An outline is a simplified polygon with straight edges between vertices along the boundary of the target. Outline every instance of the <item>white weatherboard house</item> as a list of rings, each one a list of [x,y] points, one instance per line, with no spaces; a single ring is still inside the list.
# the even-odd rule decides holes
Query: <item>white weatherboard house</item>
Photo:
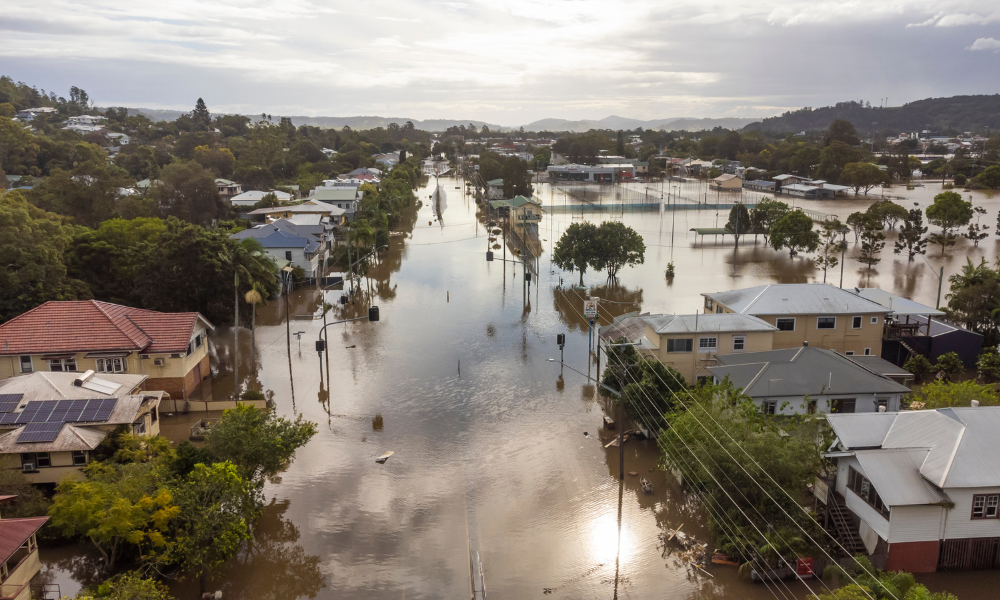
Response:
[[[837,462],[836,478],[826,504],[835,511],[846,508],[852,518],[848,521],[878,564],[884,561],[885,569],[929,573],[936,570],[1000,569],[1000,407],[976,406],[931,410],[827,416],[837,438],[825,456]]]
[[[902,396],[910,391],[907,387],[848,357],[831,350],[809,347],[717,356],[719,365],[708,368],[718,382],[727,378],[757,403],[766,414],[843,413],[887,411],[899,411]]]

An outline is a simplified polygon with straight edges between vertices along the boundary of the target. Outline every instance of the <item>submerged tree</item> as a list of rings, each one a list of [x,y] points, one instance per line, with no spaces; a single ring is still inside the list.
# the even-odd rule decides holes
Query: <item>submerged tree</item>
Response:
[[[819,244],[819,234],[813,230],[813,219],[798,209],[786,214],[770,228],[770,245],[776,250],[787,248],[792,258],[802,251],[815,251]]]
[[[591,265],[595,270],[607,272],[608,279],[615,280],[620,269],[626,266],[633,266],[644,262],[645,245],[642,236],[630,227],[616,221],[609,221],[601,224],[597,229],[597,246],[595,255],[592,260]]]
[[[955,244],[954,230],[969,223],[974,213],[971,202],[964,201],[959,193],[946,191],[935,196],[933,204],[926,209],[928,220],[942,229],[940,233],[932,234],[931,241],[941,246],[942,256],[946,247]]]
[[[894,253],[899,254],[906,252],[908,256],[908,260],[912,261],[916,255],[926,254],[927,238],[923,236],[927,233],[928,229],[923,223],[923,212],[918,208],[909,211],[901,226],[897,240],[894,245]]]
[[[861,253],[857,260],[867,265],[869,277],[873,266],[879,263],[881,259],[879,255],[885,245],[885,235],[882,231],[881,224],[877,218],[869,216],[862,228],[861,235]]]
[[[981,225],[980,220],[981,215],[986,214],[986,210],[983,208],[978,206],[973,209],[976,215],[976,222],[969,224],[967,233],[963,236],[973,242],[974,246],[978,247],[978,243],[989,236],[989,226]]]
[[[746,207],[742,202],[738,202],[732,208],[729,214],[729,218],[725,226],[725,230],[734,236],[736,248],[738,248],[740,236],[753,232],[753,224],[751,220],[750,214]]]
[[[562,235],[553,252],[552,262],[561,269],[572,271],[577,269],[580,273],[580,283],[582,287],[584,274],[594,258],[597,247],[597,227],[591,223],[586,222],[571,224]]]
[[[837,218],[830,221],[824,221],[822,226],[820,254],[815,259],[817,267],[823,269],[823,282],[826,283],[828,269],[836,267],[839,263],[838,253],[842,251],[842,247],[843,241],[836,239],[842,236],[842,231],[845,227]]]

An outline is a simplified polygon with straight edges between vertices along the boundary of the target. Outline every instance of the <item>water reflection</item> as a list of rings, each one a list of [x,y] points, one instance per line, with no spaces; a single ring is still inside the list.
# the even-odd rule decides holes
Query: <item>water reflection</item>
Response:
[[[300,529],[284,517],[290,503],[286,500],[279,502],[273,500],[265,509],[256,527],[253,543],[243,544],[237,554],[205,585],[208,591],[222,590],[224,598],[240,600],[283,600],[299,598],[315,598],[326,585],[325,576],[321,573],[319,556],[307,553],[299,543]],[[195,597],[199,582],[190,579],[171,584],[171,592],[178,598]]]
[[[642,307],[643,297],[643,289],[630,289],[618,283],[611,283],[582,289],[576,286],[558,286],[553,289],[553,304],[560,317],[561,322],[568,326],[571,331],[581,330],[587,331],[589,324],[583,313],[583,303],[587,296],[600,297],[597,325],[605,325],[611,323],[613,319],[626,313],[640,311]]]

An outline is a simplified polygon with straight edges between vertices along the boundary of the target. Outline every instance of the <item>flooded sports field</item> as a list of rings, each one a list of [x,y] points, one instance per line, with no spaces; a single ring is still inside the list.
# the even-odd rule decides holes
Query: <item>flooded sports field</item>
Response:
[[[308,287],[258,308],[255,333],[243,329],[240,337],[243,384],[267,392],[282,416],[301,415],[319,424],[319,432],[280,478],[266,488],[269,504],[256,530],[256,540],[213,577],[208,587],[229,599],[361,598],[372,599],[469,598],[472,573],[481,567],[488,599],[724,598],[757,599],[807,596],[807,586],[767,587],[738,580],[735,567],[713,566],[705,573],[689,567],[659,543],[662,527],[677,527],[710,545],[701,509],[667,473],[657,470],[658,451],[651,440],[625,443],[625,469],[649,478],[655,491],[644,495],[637,477],[626,475],[619,522],[619,448],[606,446],[614,434],[602,426],[608,405],[582,373],[597,373],[589,351],[583,299],[588,293],[602,297],[600,323],[627,311],[692,312],[702,309],[701,293],[772,283],[823,281],[810,256],[790,258],[746,237],[735,251],[731,238],[698,235],[691,229],[723,227],[729,210],[691,206],[729,203],[743,194],[717,196],[697,183],[631,184],[627,187],[654,205],[638,210],[615,209],[613,192],[592,206],[558,186],[537,185],[536,197],[547,208],[540,223],[530,285],[525,281],[523,265],[503,246],[488,263],[489,233],[481,210],[458,178],[431,179],[417,192],[421,202],[361,285],[371,288],[381,316],[376,324],[363,320],[328,327],[329,352],[321,360],[314,348],[323,300],[334,305],[330,319],[366,315],[366,305],[339,305],[340,290]],[[843,286],[876,286],[934,306],[941,267],[945,286],[967,258],[995,260],[998,238],[994,234],[975,247],[964,239],[944,254],[935,246],[913,263],[891,252],[894,233],[890,232],[880,262],[870,274],[854,258],[859,250],[850,233]],[[623,270],[613,286],[602,273],[587,272],[584,290],[573,288],[579,276],[550,266],[551,250],[562,231],[575,221],[617,219],[641,233],[647,246],[645,264]],[[81,547],[42,548],[43,574],[68,594],[96,579],[94,558]],[[920,576],[933,589],[948,589],[963,599],[989,597],[1000,584],[1000,572]],[[212,338],[217,370],[210,394],[220,399],[232,394],[232,330],[218,329]],[[866,208],[877,196],[794,202],[797,206],[841,217]],[[929,205],[941,184],[928,182],[924,188],[884,190],[906,208]],[[187,428],[204,413],[164,417],[163,433],[176,440],[187,439]],[[1000,200],[976,194],[973,201],[988,210],[983,222],[995,226]],[[178,599],[196,598],[198,581],[182,581],[171,586]],[[556,334],[566,333],[565,368],[560,372]],[[672,260],[677,275],[669,282],[663,271]],[[385,451],[395,452],[384,465],[374,460]],[[839,267],[826,277],[838,285]],[[814,580],[812,591],[827,591]]]

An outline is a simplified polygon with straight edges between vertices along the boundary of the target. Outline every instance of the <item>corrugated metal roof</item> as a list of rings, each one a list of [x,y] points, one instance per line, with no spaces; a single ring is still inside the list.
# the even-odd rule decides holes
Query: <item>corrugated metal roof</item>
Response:
[[[719,380],[729,376],[734,385],[743,388],[745,393],[752,397],[796,396],[828,394],[855,394],[906,393],[909,388],[869,370],[834,351],[812,347],[802,347],[753,353],[722,355],[717,356],[720,366],[708,368]],[[737,365],[758,364],[757,375],[748,379],[749,369],[733,367]]]
[[[828,284],[814,283],[810,284],[772,284],[724,292],[701,294],[737,313],[753,315],[785,315],[857,314],[888,313],[888,309],[877,303]]]
[[[887,377],[913,377],[912,373],[888,361],[876,356],[853,355],[848,357],[852,361],[872,371]]]
[[[0,562],[6,562],[17,552],[20,547],[48,521],[50,517],[31,517],[27,518],[0,519]]]
[[[865,448],[876,448],[881,446],[898,413],[866,413],[830,414],[826,415],[826,419],[844,447],[848,449]]]
[[[646,324],[642,317],[637,316],[634,312],[622,317],[616,318],[612,324],[599,328],[599,334],[602,340],[609,341],[614,341],[623,337],[633,343],[645,335],[646,328]]]
[[[147,378],[147,375],[100,374],[100,377],[121,385],[114,394],[105,394],[95,390],[75,386],[73,382],[79,377],[80,373],[48,372],[36,372],[31,374],[0,380],[0,393],[23,394],[22,403],[30,401],[123,397],[140,387]]]
[[[872,483],[885,504],[891,506],[925,505],[952,501],[947,495],[922,478],[918,469],[928,452],[926,449],[910,449],[908,450],[877,450],[857,451],[855,456],[866,475]]]
[[[723,332],[777,331],[776,327],[758,318],[752,316],[732,313],[713,313],[693,315],[650,315],[641,317],[656,333],[663,334],[678,333]]]
[[[854,288],[852,291],[861,297],[877,303],[891,310],[893,314],[906,316],[907,315],[921,315],[944,316],[944,312],[903,297],[882,290],[877,288]]]

